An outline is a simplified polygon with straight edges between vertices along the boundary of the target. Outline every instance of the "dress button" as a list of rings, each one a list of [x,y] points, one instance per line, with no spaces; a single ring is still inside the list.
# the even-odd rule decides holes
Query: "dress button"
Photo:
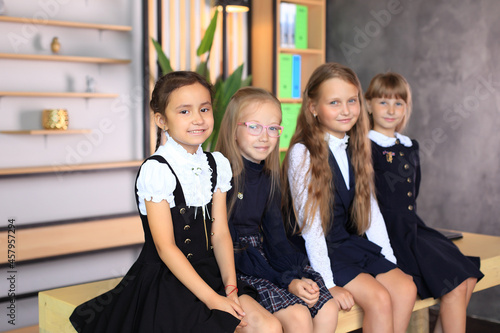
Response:
[[[395,143],[398,144],[400,144],[400,140],[398,139],[396,139]]]
[[[180,214],[185,214],[186,209],[185,208],[181,208],[180,210]]]
[[[407,193],[408,197],[412,197],[412,192],[409,192]]]
[[[213,246],[210,246],[211,249],[213,249]]]
[[[210,232],[212,233],[209,235],[213,236],[214,234],[214,232]]]
[[[399,152],[400,157],[401,156],[404,156],[404,153],[403,152]]]
[[[405,170],[408,170],[409,168],[409,164],[405,164],[404,167]]]
[[[193,255],[192,253],[188,253],[186,257],[188,258],[186,259],[190,259],[194,256]]]
[[[410,177],[408,177],[407,180],[408,183],[411,183],[412,181]]]
[[[187,244],[189,244],[191,241],[192,240],[188,238],[186,239],[185,239],[184,243]]]
[[[190,225],[185,224],[187,225],[184,226],[184,230],[189,230],[190,229]]]
[[[412,211],[414,209],[413,205],[409,205],[408,208],[408,210]]]

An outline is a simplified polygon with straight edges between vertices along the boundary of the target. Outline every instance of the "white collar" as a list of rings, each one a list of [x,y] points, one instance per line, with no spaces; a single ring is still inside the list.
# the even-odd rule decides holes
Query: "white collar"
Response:
[[[376,131],[370,129],[369,134],[369,138],[377,144],[382,147],[390,147],[395,145],[397,140],[406,147],[410,147],[412,146],[412,142],[410,138],[397,132],[395,132],[395,137],[388,137],[385,135]]]
[[[345,136],[341,139],[338,138],[334,136],[329,133],[325,133],[325,141],[327,141],[328,145],[332,150],[332,151],[341,148],[344,150],[346,149],[349,138],[349,135],[345,134]]]

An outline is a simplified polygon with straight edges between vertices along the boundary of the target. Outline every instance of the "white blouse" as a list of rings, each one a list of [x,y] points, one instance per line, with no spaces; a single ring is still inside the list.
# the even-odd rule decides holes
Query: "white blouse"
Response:
[[[212,198],[211,185],[211,177],[212,171],[208,164],[208,160],[200,145],[195,154],[190,154],[180,145],[167,135],[167,140],[165,144],[159,147],[153,155],[158,155],[163,157],[170,165],[179,179],[186,201],[186,206],[203,206],[209,203]],[[147,160],[142,167],[137,182],[137,193],[139,197],[139,209],[142,214],[146,215],[145,200],[149,201],[158,202],[165,200],[169,203],[170,207],[175,207],[175,202],[173,192],[176,186],[176,181],[175,177],[167,165],[154,160]],[[219,152],[214,152],[213,154],[217,167],[217,175],[216,186],[214,192],[219,189],[223,192],[227,192],[231,187],[232,171],[228,160]]]
[[[308,172],[310,163],[310,154],[306,147],[301,143],[297,143],[289,149],[290,159],[290,164],[288,170],[288,174],[293,201],[298,214],[298,223],[303,225],[305,218],[305,204],[308,198],[307,185],[310,181],[310,176]],[[305,241],[305,245],[308,257],[313,269],[321,274],[325,282],[326,288],[331,288],[335,286],[325,238],[318,209],[315,213],[311,224],[303,230],[302,235]],[[369,228],[366,232],[367,238],[382,248],[381,252],[391,262],[396,263],[396,259],[392,250],[384,221],[378,205],[373,195],[371,196],[371,223]],[[327,134],[325,138],[341,170],[344,179],[349,189],[349,177],[347,153],[345,149],[345,144],[349,137],[346,135],[343,139],[339,139]]]
[[[369,134],[369,138],[380,146],[383,147],[391,147],[395,145],[396,141],[396,139],[399,139],[400,143],[407,147],[411,147],[412,146],[412,142],[410,138],[406,136],[399,133],[395,132],[395,137],[388,137],[385,135],[376,131],[370,129]]]

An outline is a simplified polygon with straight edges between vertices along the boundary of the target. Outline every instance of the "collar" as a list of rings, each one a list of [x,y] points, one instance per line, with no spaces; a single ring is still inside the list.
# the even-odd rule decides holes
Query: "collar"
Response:
[[[397,132],[395,132],[395,137],[388,137],[383,134],[380,133],[370,129],[369,134],[369,138],[377,144],[382,147],[390,147],[395,145],[397,140],[406,147],[410,147],[412,146],[412,142],[410,138]]]
[[[347,144],[349,139],[349,137],[346,133],[345,136],[341,139],[340,139],[328,133],[325,133],[325,141],[327,141],[328,145],[332,151],[339,149],[345,150],[347,148]]]
[[[174,139],[169,136],[168,132],[165,132],[166,138],[167,140],[165,144],[159,147],[157,154],[161,155],[169,161],[171,161],[175,164],[185,164],[185,166],[190,168],[195,174],[200,172],[206,168],[207,162],[206,164],[207,159],[200,144],[197,151],[193,154],[187,152],[184,147],[177,143]]]

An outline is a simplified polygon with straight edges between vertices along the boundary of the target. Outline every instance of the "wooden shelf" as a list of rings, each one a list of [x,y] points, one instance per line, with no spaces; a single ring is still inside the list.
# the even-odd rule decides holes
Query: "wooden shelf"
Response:
[[[102,24],[91,23],[73,22],[68,21],[48,20],[30,18],[18,17],[0,16],[0,22],[20,23],[29,24],[47,25],[56,26],[75,28],[94,29],[102,30],[123,31],[125,32],[133,30],[131,26],[116,25]]]
[[[30,167],[26,167],[6,168],[0,169],[0,177],[15,176],[19,176],[43,174],[59,173],[81,171],[106,170],[113,169],[138,168],[142,164],[143,160],[135,161],[112,162],[100,163],[85,164],[75,165],[61,165]]]
[[[319,49],[305,49],[285,48],[278,48],[278,53],[287,53],[291,54],[308,55],[316,55],[323,56],[324,52],[323,50]]]
[[[302,103],[302,98],[279,98],[280,102],[283,103]]]
[[[56,130],[38,129],[36,130],[27,130],[5,131],[0,131],[0,133],[4,134],[25,135],[55,135],[74,134],[78,134],[91,133],[91,129],[76,129],[60,130]]]
[[[128,59],[118,59],[97,57],[72,56],[49,54],[22,54],[0,53],[0,59],[28,60],[52,61],[67,62],[95,63],[98,64],[128,64],[132,61]]]
[[[117,98],[120,94],[103,93],[69,92],[18,92],[0,91],[0,97],[4,96],[15,97],[38,97],[59,98]]]

